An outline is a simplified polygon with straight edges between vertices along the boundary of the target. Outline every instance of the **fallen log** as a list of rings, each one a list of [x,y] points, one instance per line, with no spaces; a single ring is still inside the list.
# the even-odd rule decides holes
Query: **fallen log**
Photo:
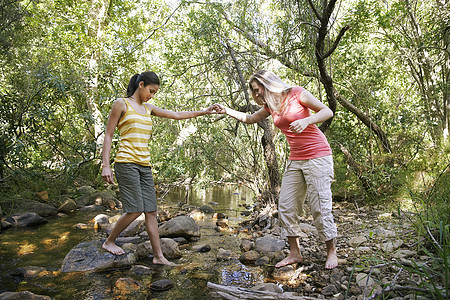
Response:
[[[228,286],[220,285],[209,282],[206,284],[210,291],[211,296],[222,299],[235,300],[257,300],[312,300],[318,298],[311,297],[299,296],[294,293],[289,292],[283,293],[279,293],[267,291],[253,290],[253,289],[237,287],[233,286]]]

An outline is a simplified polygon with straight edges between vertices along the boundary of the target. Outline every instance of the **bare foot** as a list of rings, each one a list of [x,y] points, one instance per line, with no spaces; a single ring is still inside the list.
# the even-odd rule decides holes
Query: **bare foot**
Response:
[[[158,264],[170,266],[176,266],[176,264],[167,260],[165,257],[159,259],[155,257],[153,259],[153,264]]]
[[[325,269],[332,269],[338,266],[338,260],[337,256],[336,251],[332,251],[334,252],[330,252],[327,256],[327,260],[325,264]]]
[[[285,258],[281,261],[276,264],[275,267],[278,268],[288,265],[296,263],[298,263],[302,262],[303,258],[301,255],[298,257],[293,257],[289,256]]]
[[[326,243],[327,253],[327,260],[325,264],[325,269],[332,269],[338,266],[338,261],[335,244],[336,243],[335,239],[331,239],[331,240],[324,242]]]
[[[123,255],[125,253],[123,249],[118,246],[114,243],[107,243],[107,241],[105,241],[102,246],[102,248],[115,255]]]

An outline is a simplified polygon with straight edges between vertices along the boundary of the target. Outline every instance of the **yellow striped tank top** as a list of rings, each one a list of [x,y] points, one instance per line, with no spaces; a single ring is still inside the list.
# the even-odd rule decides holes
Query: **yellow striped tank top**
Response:
[[[135,111],[126,98],[125,100],[127,108],[126,112],[118,122],[118,128],[120,135],[120,140],[119,149],[114,162],[129,163],[134,163],[145,166],[150,166],[150,158],[149,141],[152,129],[151,111],[145,104],[146,114],[141,114]]]

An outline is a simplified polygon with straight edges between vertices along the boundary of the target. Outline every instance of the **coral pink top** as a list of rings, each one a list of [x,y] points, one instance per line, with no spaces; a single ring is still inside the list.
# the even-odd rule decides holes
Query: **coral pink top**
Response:
[[[289,128],[291,123],[296,120],[305,118],[311,115],[310,109],[301,103],[300,98],[301,92],[305,89],[301,87],[293,87],[286,97],[287,104],[282,113],[279,113],[272,111],[267,107],[264,108],[272,115],[275,124],[285,135],[290,147],[290,160],[304,160],[322,157],[333,154],[332,153],[330,146],[325,136],[319,128],[314,124],[310,125],[299,134],[293,133]]]

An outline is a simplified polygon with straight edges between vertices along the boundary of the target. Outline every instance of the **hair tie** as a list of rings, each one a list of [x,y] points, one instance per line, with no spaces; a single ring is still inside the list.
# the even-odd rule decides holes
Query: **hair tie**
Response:
[[[141,76],[139,73],[136,80],[137,85],[139,82],[139,80]]]

